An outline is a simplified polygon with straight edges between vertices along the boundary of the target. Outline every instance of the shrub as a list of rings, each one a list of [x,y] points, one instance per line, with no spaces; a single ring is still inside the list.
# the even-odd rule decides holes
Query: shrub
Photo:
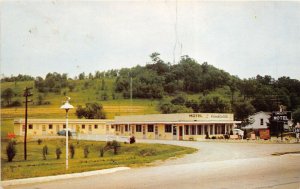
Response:
[[[216,139],[216,136],[212,136],[211,139]]]
[[[205,136],[206,134],[205,139],[210,139],[208,132],[207,133],[206,131]]]
[[[10,105],[10,107],[17,107],[22,106],[22,105],[21,101],[17,100],[13,101]]]
[[[106,146],[111,146],[112,142],[110,141],[109,140],[106,144]]]
[[[42,150],[43,154],[43,159],[46,160],[46,155],[48,155],[48,148],[46,144],[43,148],[43,152]]]
[[[88,146],[85,146],[84,149],[84,157],[87,158],[89,153],[89,149]]]
[[[58,147],[56,149],[56,153],[57,159],[60,159],[60,156],[62,153],[61,149]]]
[[[105,148],[101,146],[100,149],[100,157],[103,157],[104,156]]]
[[[230,137],[230,135],[228,133],[224,135],[224,137],[225,139],[229,139]]]
[[[116,156],[117,152],[119,147],[120,149],[120,144],[115,140],[113,140],[111,144],[111,145],[114,150],[114,153]]]
[[[69,148],[70,148],[71,157],[73,160],[75,153],[75,147],[72,143]]]
[[[148,156],[152,156],[157,155],[157,150],[153,148],[145,148],[147,149],[143,149],[138,152],[138,154],[141,156],[145,156],[143,157]]]
[[[136,137],[132,136],[130,138],[130,144],[132,144],[136,142],[135,138]]]
[[[43,140],[39,139],[37,141],[39,145],[43,142],[41,141]]]
[[[8,156],[8,162],[12,162],[12,161],[15,156],[17,151],[16,152],[15,143],[14,141],[9,141],[9,142],[6,148],[7,158]]]
[[[8,139],[12,140],[17,136],[13,133],[8,133],[7,136]]]

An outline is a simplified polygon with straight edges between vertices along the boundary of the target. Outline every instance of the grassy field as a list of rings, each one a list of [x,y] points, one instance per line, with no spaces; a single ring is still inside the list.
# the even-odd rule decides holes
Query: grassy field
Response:
[[[104,157],[100,157],[100,147],[104,146],[106,142],[84,141],[78,141],[72,140],[69,142],[75,145],[75,155],[74,159],[69,159],[69,170],[65,171],[65,139],[49,139],[44,141],[39,146],[36,141],[28,142],[28,154],[27,161],[24,161],[23,150],[23,143],[17,143],[17,154],[13,161],[8,163],[5,149],[7,142],[2,143],[1,161],[2,165],[2,179],[6,180],[42,176],[54,175],[87,171],[104,169],[122,166],[127,166],[131,167],[142,166],[160,160],[165,160],[172,157],[176,157],[195,152],[196,149],[177,146],[156,144],[122,144],[117,155],[114,155],[112,150],[106,151]],[[43,160],[42,149],[44,145],[48,146],[49,153],[46,160]],[[55,148],[61,147],[62,153],[60,159],[56,159]],[[88,158],[84,158],[83,148],[88,145],[90,153],[89,153]]]
[[[84,105],[89,102],[97,102],[102,104],[108,119],[112,119],[116,116],[120,115],[143,114],[148,114],[159,113],[157,109],[157,104],[160,103],[156,100],[140,99],[124,99],[121,94],[115,93],[116,99],[111,98],[114,91],[114,79],[106,78],[105,83],[106,88],[105,90],[108,95],[108,100],[101,100],[100,96],[103,91],[101,91],[101,79],[94,80],[90,80],[88,87],[84,84],[88,81],[78,80],[71,81],[77,86],[71,93],[68,88],[62,89],[61,94],[51,93],[40,93],[35,89],[32,90],[33,95],[31,98],[34,102],[29,104],[28,114],[28,118],[58,118],[56,119],[64,118],[64,112],[60,108],[65,98],[64,92],[71,97],[71,103],[75,108],[79,105]],[[25,109],[23,104],[21,107],[1,108],[1,137],[4,138],[8,132],[13,132],[13,119],[18,118],[24,118]],[[16,95],[12,100],[17,100],[24,101],[23,96],[23,91],[26,86],[30,87],[34,87],[34,81],[27,81],[25,82],[7,82],[1,83],[1,90],[5,90],[7,88],[12,88]],[[45,101],[50,101],[49,105],[36,105],[38,95],[42,95]],[[69,112],[70,118],[76,118],[75,109]]]

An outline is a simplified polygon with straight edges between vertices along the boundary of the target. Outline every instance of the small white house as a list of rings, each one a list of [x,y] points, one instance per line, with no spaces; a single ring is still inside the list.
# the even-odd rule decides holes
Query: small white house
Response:
[[[266,129],[268,128],[269,118],[271,117],[271,113],[270,112],[266,112],[260,111],[261,112],[256,112],[256,113],[250,116],[249,115],[250,124],[245,126],[243,129],[251,129],[255,130],[262,129]]]

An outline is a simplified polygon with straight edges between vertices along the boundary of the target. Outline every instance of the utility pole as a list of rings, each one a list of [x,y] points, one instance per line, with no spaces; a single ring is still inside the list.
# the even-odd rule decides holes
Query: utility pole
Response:
[[[132,115],[132,75],[130,78],[130,115]]]
[[[33,87],[26,87],[24,91],[24,95],[23,95],[25,98],[25,103],[24,101],[25,105],[25,128],[24,143],[24,160],[27,160],[27,119],[28,115],[27,112],[28,106],[28,102],[32,102],[32,100],[28,100],[28,97],[33,95],[32,94],[30,91],[32,88]]]

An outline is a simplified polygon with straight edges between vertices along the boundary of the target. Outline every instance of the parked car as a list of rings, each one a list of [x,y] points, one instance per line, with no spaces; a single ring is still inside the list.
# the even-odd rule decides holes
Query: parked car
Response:
[[[60,136],[66,136],[66,129],[64,129],[59,131],[56,133]],[[76,136],[76,132],[73,131],[69,129],[68,131],[68,135],[71,136]]]
[[[234,135],[238,135],[243,137],[244,133],[244,131],[240,129],[233,129],[233,133]]]

